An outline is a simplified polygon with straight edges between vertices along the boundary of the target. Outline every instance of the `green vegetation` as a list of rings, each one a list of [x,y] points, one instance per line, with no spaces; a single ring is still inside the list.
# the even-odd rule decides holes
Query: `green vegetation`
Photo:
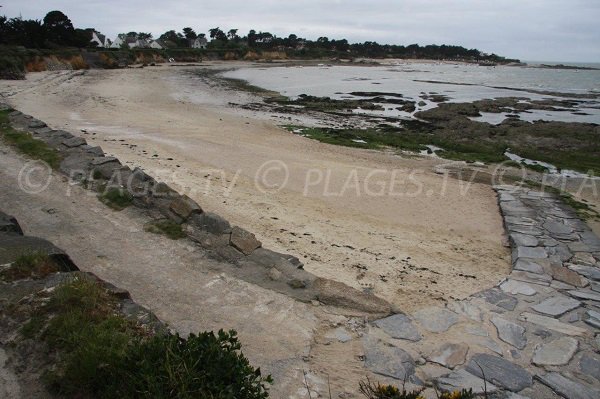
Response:
[[[19,256],[10,266],[0,271],[0,280],[7,281],[14,281],[26,278],[40,279],[45,277],[48,275],[59,271],[60,269],[57,263],[52,260],[46,253],[32,253]]]
[[[268,397],[267,387],[272,381],[270,376],[262,377],[260,369],[254,369],[240,351],[241,346],[234,331],[206,332],[184,338],[176,334],[167,333],[155,334],[120,315],[118,300],[99,283],[83,276],[78,276],[57,287],[46,302],[20,330],[24,338],[40,340],[47,344],[55,359],[54,366],[44,374],[44,380],[51,392],[60,396],[75,397],[122,398],[170,398],[261,399]]]
[[[185,233],[182,229],[181,225],[174,222],[170,220],[160,220],[154,221],[146,225],[145,230],[157,234],[162,234],[173,240],[181,239],[186,237]]]
[[[99,198],[103,203],[112,208],[119,211],[125,209],[133,203],[133,197],[128,191],[123,188],[115,187],[109,187],[101,194],[100,194]]]
[[[60,164],[61,158],[60,154],[42,141],[34,139],[31,134],[13,129],[9,124],[8,113],[11,111],[0,111],[0,135],[6,142],[14,147],[22,153],[32,158],[40,160],[45,162],[53,168],[57,168]]]
[[[374,101],[360,99],[360,100],[349,99],[339,100],[326,97],[318,97],[302,94],[295,101],[281,96],[273,99],[267,100],[267,102],[274,102],[283,105],[299,105],[307,109],[315,110],[325,112],[344,110],[348,110],[360,108],[366,110],[383,110],[384,108],[380,105],[373,102]]]
[[[378,383],[374,383],[367,379],[366,381],[361,381],[359,384],[360,393],[364,395],[368,399],[424,399],[421,395],[423,389],[411,391],[407,391],[403,388],[402,390],[392,385],[382,385]],[[462,391],[456,391],[451,393],[445,392],[437,394],[438,399],[473,399],[475,396],[472,391],[463,389]]]

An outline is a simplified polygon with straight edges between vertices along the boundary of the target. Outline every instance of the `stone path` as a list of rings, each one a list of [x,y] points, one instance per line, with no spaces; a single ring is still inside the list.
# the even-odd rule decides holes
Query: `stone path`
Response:
[[[474,392],[484,392],[484,379],[487,392],[505,398],[554,398],[558,397],[587,399],[600,398],[600,240],[575,214],[553,195],[512,186],[498,186],[497,193],[512,251],[513,272],[496,287],[481,292],[463,301],[449,303],[444,307],[425,308],[412,315],[396,315],[370,323],[363,336],[365,365],[371,371],[381,376],[403,381],[405,377],[411,387],[426,387],[425,397],[436,397],[433,387],[443,390],[473,388]]]

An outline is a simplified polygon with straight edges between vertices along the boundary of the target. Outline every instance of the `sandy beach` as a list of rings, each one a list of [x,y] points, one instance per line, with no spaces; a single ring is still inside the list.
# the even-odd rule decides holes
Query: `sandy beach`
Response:
[[[249,102],[252,95],[219,88],[193,76],[194,67],[159,66],[141,69],[44,72],[27,75],[27,80],[3,84],[4,99],[15,107],[48,123],[52,128],[66,130],[100,146],[132,167],[139,166],[155,177],[173,184],[199,202],[205,211],[214,212],[255,233],[265,247],[297,256],[311,273],[341,281],[356,288],[370,290],[403,310],[409,311],[455,298],[459,299],[496,284],[510,271],[509,250],[503,246],[503,228],[495,194],[489,185],[461,181],[434,173],[434,166],[448,161],[438,159],[328,145],[291,134],[277,125],[272,116],[239,109],[227,104]],[[226,63],[227,68],[244,64]],[[205,67],[223,68],[216,63]]]

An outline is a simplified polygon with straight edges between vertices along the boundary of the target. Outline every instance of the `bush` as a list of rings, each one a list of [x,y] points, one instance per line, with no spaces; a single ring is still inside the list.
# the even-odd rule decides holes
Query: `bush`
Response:
[[[170,220],[160,220],[153,222],[149,223],[145,228],[146,231],[151,232],[157,234],[161,234],[165,235],[169,238],[175,240],[187,237],[185,233],[182,229],[181,225],[174,222]]]
[[[24,335],[32,337],[40,328],[40,319],[50,320],[41,337],[57,354],[56,366],[45,375],[45,380],[51,391],[59,395],[73,397],[124,398],[201,398],[224,399],[262,399],[268,397],[267,385],[272,382],[270,375],[263,378],[259,369],[254,369],[240,351],[241,346],[234,331],[205,332],[185,338],[169,333],[151,336],[146,330],[119,315],[117,301],[98,282],[79,277],[58,287],[53,293],[47,305],[43,316],[38,315],[21,330]]]
[[[104,193],[100,195],[100,200],[108,206],[116,210],[122,210],[131,205],[133,201],[133,196],[123,188],[109,187]]]
[[[0,56],[0,79],[13,80],[20,80],[25,79],[25,68],[23,62],[19,58],[11,56],[4,56]]]
[[[54,273],[60,270],[58,266],[47,254],[41,253],[32,253],[19,256],[9,267],[0,272],[0,279],[7,281],[15,281],[20,279],[31,278],[38,279],[43,278],[50,274]]]

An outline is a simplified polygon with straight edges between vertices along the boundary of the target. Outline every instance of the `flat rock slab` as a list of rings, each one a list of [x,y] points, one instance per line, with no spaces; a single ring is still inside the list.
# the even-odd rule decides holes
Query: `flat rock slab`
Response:
[[[568,266],[569,269],[574,271],[592,280],[596,281],[600,281],[600,268],[598,267],[587,266],[583,265],[578,265],[572,264]]]
[[[256,239],[253,233],[251,233],[236,226],[232,228],[230,240],[231,245],[246,255],[250,255],[254,250],[261,247],[262,243]]]
[[[580,336],[585,334],[588,331],[579,327],[561,322],[554,318],[539,315],[527,312],[521,313],[520,319],[524,321],[532,323],[563,334],[574,336]]]
[[[375,321],[374,324],[386,332],[390,337],[397,339],[402,339],[415,342],[421,340],[421,336],[409,317],[403,314],[397,314],[386,318]]]
[[[576,272],[564,266],[552,265],[551,268],[552,277],[556,280],[578,287],[583,287],[586,283],[586,279]]]
[[[532,307],[536,312],[546,315],[554,317],[559,317],[565,313],[575,309],[581,306],[581,302],[572,298],[567,297],[562,295],[555,295],[557,296],[551,297]]]
[[[497,288],[493,288],[481,292],[475,295],[484,299],[489,303],[493,304],[506,310],[513,311],[518,303],[518,299],[503,292]]]
[[[365,366],[374,373],[404,381],[414,374],[415,370],[415,363],[409,354],[400,348],[390,345],[373,337],[365,336],[363,343],[365,358]]]
[[[518,294],[529,296],[535,295],[538,292],[534,288],[527,284],[523,282],[518,281],[509,279],[504,282],[500,285],[500,289],[506,293],[513,294],[513,295]]]
[[[15,218],[0,211],[0,232],[9,233],[13,233],[23,235],[23,232],[18,222]]]
[[[545,375],[536,377],[539,381],[551,388],[555,392],[564,397],[570,399],[597,399],[600,395],[600,391],[589,387],[571,379],[569,379],[558,373],[554,372]]]
[[[576,339],[569,337],[562,337],[553,341],[537,346],[534,351],[532,362],[537,365],[542,366],[559,366],[568,364],[578,349],[579,343]]]
[[[600,293],[589,290],[570,290],[572,291],[568,291],[568,294],[576,298],[582,299],[585,300],[590,300],[600,302]]]
[[[483,393],[487,390],[488,393],[496,392],[499,388],[489,382],[486,382],[482,379],[472,374],[465,370],[462,369],[436,379],[436,386],[441,390],[447,392],[461,391],[463,389],[472,390],[474,394],[479,394]]]
[[[325,338],[330,339],[334,339],[342,343],[344,343],[348,342],[352,340],[352,337],[345,328],[341,327],[339,327],[325,334]]]
[[[418,311],[413,315],[422,327],[431,332],[436,333],[447,331],[448,329],[459,321],[459,316],[455,313],[447,309],[438,307],[429,307]]]
[[[544,247],[535,247],[521,246],[517,246],[513,251],[513,259],[525,258],[536,259],[543,259],[548,257],[548,254]]]
[[[579,367],[581,372],[587,375],[590,375],[600,382],[600,355],[592,353],[584,353],[579,362]]]
[[[502,358],[487,354],[475,354],[465,369],[470,373],[480,378],[484,378],[494,384],[505,388],[513,392],[517,392],[531,386],[533,382],[531,374],[520,366]]]
[[[513,269],[516,270],[528,272],[538,274],[544,273],[544,268],[540,264],[536,263],[534,259],[520,258],[514,263]]]
[[[539,240],[534,236],[515,232],[510,234],[510,239],[513,245],[515,246],[534,247],[538,246],[539,242]]]
[[[519,349],[524,349],[527,344],[527,339],[525,335],[525,328],[517,324],[496,316],[491,318],[491,322],[493,323],[497,330],[499,338],[503,341]]]
[[[545,229],[554,235],[567,235],[573,233],[573,229],[569,226],[563,223],[558,222],[550,220],[544,223],[543,226]]]
[[[440,347],[435,350],[427,359],[431,362],[436,363],[448,368],[453,369],[457,366],[463,364],[465,361],[469,348],[466,344],[445,343]]]
[[[584,317],[584,321],[588,324],[598,329],[600,329],[600,312],[590,309],[588,310],[587,310]]]
[[[540,274],[530,273],[522,271],[513,271],[509,276],[511,279],[540,285],[549,286],[552,281],[552,277],[546,274]]]
[[[35,253],[42,253],[58,259],[64,259],[67,265],[72,263],[66,253],[48,241],[37,237],[23,236],[12,233],[0,233],[0,264],[7,264],[13,262],[23,255],[29,255]]]

